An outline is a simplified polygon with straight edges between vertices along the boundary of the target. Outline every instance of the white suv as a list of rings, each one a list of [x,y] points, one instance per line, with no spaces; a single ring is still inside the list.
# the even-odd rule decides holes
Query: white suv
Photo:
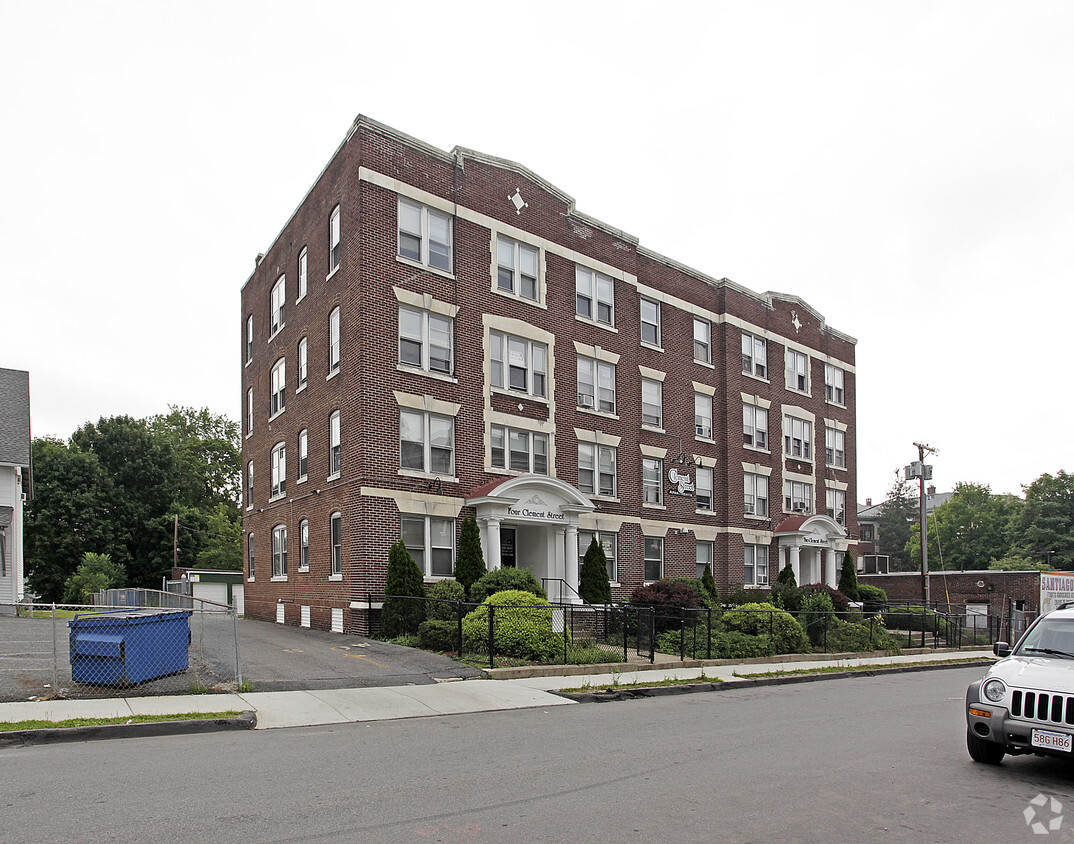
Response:
[[[1012,650],[1008,643],[997,642],[993,649],[997,656],[1006,657],[993,664],[982,680],[969,685],[966,696],[967,745],[970,756],[978,763],[998,764],[1006,754],[1032,754],[1074,758],[1074,608],[1065,603],[1061,608],[1037,619]]]

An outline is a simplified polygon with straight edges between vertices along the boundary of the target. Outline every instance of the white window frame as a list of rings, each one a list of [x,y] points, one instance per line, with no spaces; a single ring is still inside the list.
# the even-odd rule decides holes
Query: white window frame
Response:
[[[614,304],[615,282],[609,275],[576,264],[576,316],[587,321],[611,327],[615,327],[615,308]]]
[[[578,355],[578,407],[588,409],[605,415],[615,415],[617,406],[616,397],[616,365],[605,361]],[[610,379],[611,388],[607,387]]]
[[[337,511],[330,516],[330,576],[336,578],[342,578],[342,513]]]
[[[702,578],[706,567],[709,567],[714,572],[714,542],[705,540],[697,540],[695,548],[695,572],[698,579]]]
[[[253,358],[253,330],[254,320],[252,315],[248,315],[246,322],[246,363],[250,363]]]
[[[742,371],[746,374],[764,380],[768,380],[767,353],[766,339],[744,331],[741,336],[742,362]]]
[[[286,359],[281,357],[273,366],[270,375],[270,419],[285,411],[286,391]]]
[[[273,448],[271,454],[271,477],[270,500],[286,495],[286,442],[279,442]]]
[[[308,430],[304,428],[299,431],[298,438],[298,471],[297,484],[306,480],[308,475]]]
[[[642,425],[657,428],[663,428],[662,381],[642,377],[641,382],[641,415]]]
[[[661,322],[661,303],[641,296],[640,305],[641,344],[658,348],[662,348]],[[655,339],[646,339],[647,327]],[[646,310],[648,306],[651,311],[647,318]]]
[[[548,398],[548,377],[549,369],[547,344],[528,339],[497,330],[489,330],[490,358],[490,381],[492,388],[544,399]],[[512,385],[512,372],[523,371],[526,383],[524,389]],[[520,350],[522,353],[521,358],[514,357]]]
[[[825,432],[826,446],[826,465],[837,468],[846,468],[845,436],[845,432],[834,427],[826,426]]]
[[[788,347],[785,354],[786,389],[808,395],[810,391],[810,360],[809,355]]]
[[[784,512],[813,512],[813,483],[784,479]],[[801,504],[801,509],[797,506]]]
[[[663,564],[664,560],[664,541],[662,537],[643,536],[643,579],[646,584],[662,579],[664,572]],[[656,565],[656,577],[649,577],[653,573],[650,567],[655,561]]]
[[[812,462],[813,458],[813,422],[796,416],[784,415],[784,456],[797,460]]]
[[[769,451],[768,420],[768,410],[769,409],[743,402],[743,442],[745,446],[754,449],[765,451]]]
[[[490,427],[490,466],[496,470],[549,475],[549,438],[548,434],[493,423]],[[516,455],[525,455],[525,466],[516,465]],[[524,451],[516,448],[524,437]],[[543,442],[543,454],[540,446]],[[543,458],[543,466],[539,458]]]
[[[767,586],[769,581],[770,555],[770,547],[766,545],[746,543],[744,547],[744,585],[748,587],[753,586]]]
[[[663,485],[663,459],[654,457],[642,457],[641,483],[642,497],[643,504],[652,505],[664,505]]]
[[[434,475],[455,477],[455,419],[450,416],[405,408],[399,408],[400,470],[413,471]],[[403,448],[408,442],[412,446],[420,443],[422,452],[422,466],[407,466]],[[432,428],[434,424],[447,423],[449,443],[446,449],[444,446],[434,447],[432,441]],[[412,425],[419,425],[421,439],[403,440],[404,419],[409,419]],[[437,468],[434,459],[434,452],[447,452],[448,466],[444,468]]]
[[[610,532],[578,529],[578,550],[579,572],[593,537],[603,548],[606,556],[608,577],[610,583],[617,583],[617,534]]]
[[[540,251],[537,247],[497,234],[497,262],[496,291],[533,302],[541,302],[540,277]],[[527,281],[532,282],[532,296],[525,290]],[[532,273],[527,272],[527,262],[532,260]]]
[[[272,579],[286,579],[288,574],[287,563],[287,529],[285,525],[276,525],[272,531]]]
[[[744,500],[744,515],[768,518],[770,509],[769,492],[769,477],[760,473],[745,472],[743,488]]]
[[[695,483],[696,493],[696,510],[703,512],[714,512],[714,470],[710,467],[697,467]]]
[[[247,436],[252,435],[254,427],[254,392],[252,387],[247,390]]]
[[[329,479],[338,478],[341,473],[341,428],[340,411],[336,410],[330,415],[329,424]]]
[[[617,447],[587,442],[578,442],[578,449],[578,486],[579,490],[589,495],[615,498],[617,494]],[[604,483],[610,475],[610,488]],[[606,471],[607,467],[610,460],[610,472]]]
[[[254,534],[251,530],[247,537],[247,578],[252,581],[255,580],[255,565],[254,542]]]
[[[297,382],[296,393],[306,387],[308,376],[308,346],[306,337],[302,337],[298,342],[297,351]]]
[[[454,370],[453,359],[453,341],[454,321],[452,317],[423,309],[401,304],[399,308],[398,326],[399,344],[399,363],[405,367],[447,376],[451,376]],[[414,358],[413,354],[404,357],[404,348],[416,347],[417,361],[405,358]],[[446,339],[434,344],[433,339],[437,333],[446,334]],[[405,326],[405,322],[411,322],[417,320],[417,326]],[[434,349],[442,350],[442,355],[434,356]]]
[[[713,439],[713,405],[712,396],[695,391],[695,437],[707,440]]]
[[[452,269],[453,218],[449,215],[412,200],[400,196],[398,200],[397,213],[397,254],[401,259],[450,274]],[[446,241],[433,239],[434,230],[442,225],[446,231]],[[417,213],[417,226],[408,220],[404,228],[404,208],[408,210],[407,217]],[[417,248],[413,249],[410,244],[404,253],[404,236],[417,241]]]
[[[252,510],[254,501],[254,464],[253,460],[249,460],[247,464],[246,491],[246,510]]]
[[[329,250],[328,255],[329,277],[339,268],[341,260],[341,247],[340,206],[336,205],[333,209],[330,215],[329,226]]]
[[[329,339],[328,360],[329,378],[340,370],[341,351],[340,346],[340,307],[336,306],[330,313],[329,318]]]
[[[712,365],[711,322],[694,316],[693,323],[693,356],[695,361],[708,365]]]
[[[825,364],[825,384],[826,402],[841,406],[845,406],[845,371],[841,368],[829,364]]]
[[[453,577],[456,557],[455,540],[455,520],[450,518],[405,514],[400,517],[400,532],[406,546],[426,578],[435,579]],[[450,565],[446,572],[433,573],[433,557],[436,550],[442,551],[449,550]],[[421,546],[406,541],[404,525],[409,522],[414,529],[421,522],[423,541]],[[440,533],[450,538],[450,546],[442,544],[438,545],[433,544],[434,537],[433,522],[439,523]]]
[[[304,518],[299,521],[299,545],[300,551],[298,572],[307,572],[309,569],[309,520]]]
[[[307,295],[308,289],[308,249],[304,246],[300,252],[297,261],[297,294],[296,301],[300,301]]]
[[[285,275],[281,275],[273,286],[270,293],[270,314],[269,329],[270,339],[276,335],[285,325],[286,309],[286,290]]]
[[[826,489],[826,508],[827,514],[842,526],[846,527],[846,491],[830,487]]]

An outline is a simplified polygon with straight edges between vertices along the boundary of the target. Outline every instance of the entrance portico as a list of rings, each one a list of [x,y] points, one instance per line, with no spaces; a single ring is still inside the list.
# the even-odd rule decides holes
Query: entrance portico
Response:
[[[477,489],[465,502],[475,508],[486,567],[491,571],[508,565],[528,569],[540,583],[543,579],[551,601],[578,602],[578,520],[580,514],[594,511],[595,505],[575,488],[555,478],[535,474],[497,480]]]
[[[789,559],[798,586],[813,583],[823,583],[833,589],[837,588],[839,567],[837,558],[845,551],[849,544],[844,528],[828,515],[817,514],[813,515],[798,515],[787,517],[774,530],[778,542],[779,566],[781,570]]]

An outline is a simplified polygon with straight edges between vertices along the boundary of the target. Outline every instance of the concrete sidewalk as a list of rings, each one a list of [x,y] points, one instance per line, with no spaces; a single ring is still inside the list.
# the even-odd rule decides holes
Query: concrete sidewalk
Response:
[[[617,682],[618,686],[670,679],[736,680],[736,675],[772,673],[822,667],[849,667],[866,665],[892,669],[914,663],[963,662],[992,656],[991,650],[972,651],[945,651],[897,656],[752,662],[684,667],[666,663],[620,672],[538,676],[501,680],[483,679],[388,687],[226,694],[0,703],[0,723],[30,720],[62,721],[75,718],[121,718],[136,715],[169,715],[228,711],[255,712],[257,729],[333,724],[551,706],[572,705],[575,701],[550,693],[562,689],[588,689]],[[206,722],[182,721],[154,725],[154,733],[191,731],[187,725],[200,724],[199,731],[206,729]],[[107,737],[107,728],[76,728],[84,732],[69,734],[72,739]],[[0,744],[33,742],[33,735],[0,733]],[[46,730],[50,741],[62,740],[65,730]],[[133,728],[121,734],[138,734]],[[217,724],[234,729],[237,724]]]

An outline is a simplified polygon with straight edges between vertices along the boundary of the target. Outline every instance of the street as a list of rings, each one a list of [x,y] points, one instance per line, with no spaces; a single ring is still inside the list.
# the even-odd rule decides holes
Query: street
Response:
[[[0,751],[1,840],[46,842],[80,840],[196,842],[221,841],[517,842],[837,841],[872,839],[915,842],[1074,840],[1074,768],[1062,761],[1010,756],[996,769],[972,763],[965,752],[962,695],[980,667],[868,677],[631,701],[335,726],[13,748]],[[1053,804],[1030,806],[1039,793],[1060,800],[1061,826],[1046,837],[1034,834],[1024,819],[1028,807],[1044,822],[1057,818]]]

